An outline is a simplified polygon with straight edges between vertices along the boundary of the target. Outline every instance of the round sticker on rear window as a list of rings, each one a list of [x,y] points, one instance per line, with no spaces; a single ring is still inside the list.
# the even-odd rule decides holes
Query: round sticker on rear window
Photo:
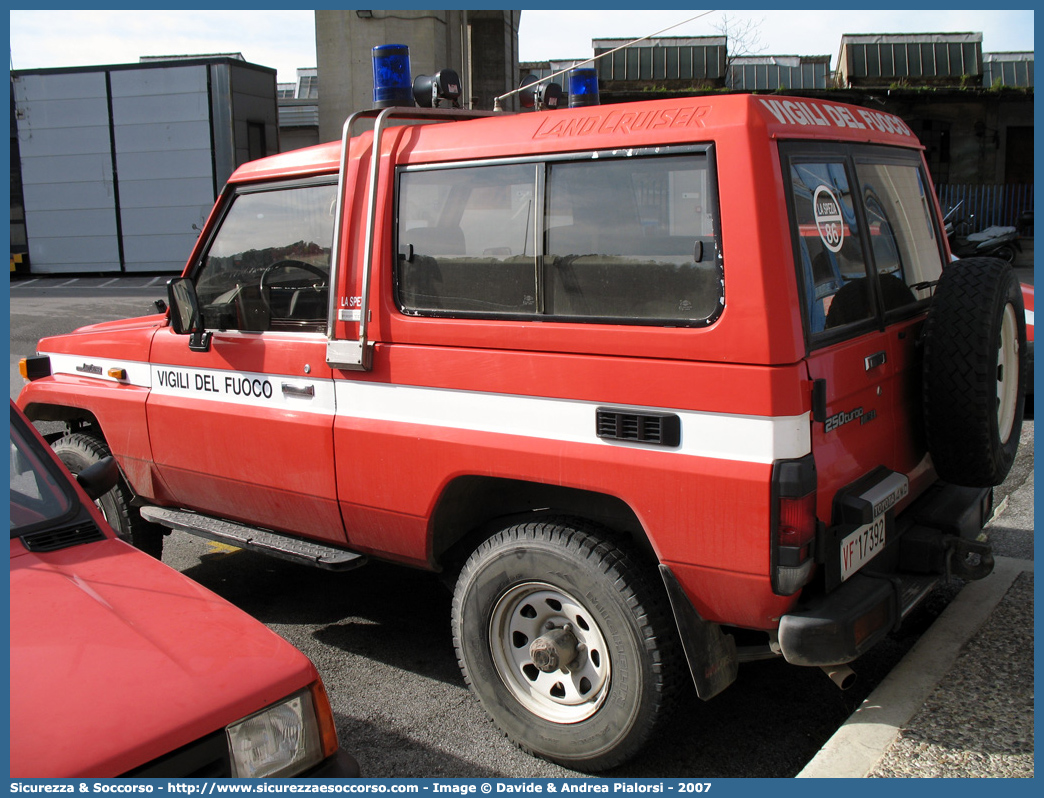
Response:
[[[822,241],[829,250],[836,253],[841,250],[844,237],[844,221],[841,211],[841,204],[829,187],[821,184],[815,191],[813,204],[816,225]]]

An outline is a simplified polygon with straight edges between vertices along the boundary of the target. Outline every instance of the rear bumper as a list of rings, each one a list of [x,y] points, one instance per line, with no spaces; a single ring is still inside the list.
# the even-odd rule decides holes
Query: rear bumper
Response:
[[[779,644],[784,658],[793,665],[824,666],[850,662],[875,645],[894,628],[905,614],[922,600],[940,580],[940,576],[919,576],[911,575],[890,578],[859,574],[853,576],[839,588],[801,610],[782,616],[779,628]]]
[[[779,646],[785,659],[795,665],[822,666],[851,662],[879,642],[946,577],[952,574],[971,579],[984,577],[992,570],[992,558],[987,545],[973,541],[992,513],[992,491],[939,486],[901,514],[902,534],[876,559],[831,591],[806,598],[791,612],[781,617],[778,633]],[[976,565],[968,565],[967,554],[975,554]]]

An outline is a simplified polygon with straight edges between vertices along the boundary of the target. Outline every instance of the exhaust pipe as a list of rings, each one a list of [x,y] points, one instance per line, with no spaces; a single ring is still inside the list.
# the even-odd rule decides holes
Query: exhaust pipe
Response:
[[[842,690],[847,690],[856,682],[856,674],[851,668],[844,664],[837,664],[839,665],[820,666],[822,671]]]

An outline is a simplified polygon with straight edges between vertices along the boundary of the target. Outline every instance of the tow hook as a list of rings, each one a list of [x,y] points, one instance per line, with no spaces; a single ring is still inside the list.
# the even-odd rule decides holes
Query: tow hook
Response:
[[[955,576],[968,580],[977,580],[985,577],[992,573],[994,566],[994,559],[991,546],[986,543],[958,538],[953,538],[947,542],[946,551],[946,569],[948,578]]]

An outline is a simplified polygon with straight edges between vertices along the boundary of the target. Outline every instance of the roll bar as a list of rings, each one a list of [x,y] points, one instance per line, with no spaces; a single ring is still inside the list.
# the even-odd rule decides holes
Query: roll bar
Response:
[[[420,122],[441,122],[458,121],[493,116],[495,112],[447,108],[423,108],[393,107],[381,109],[369,109],[353,113],[346,120],[342,130],[335,224],[330,267],[330,282],[331,288],[328,307],[326,363],[333,368],[368,371],[372,366],[372,342],[368,340],[369,306],[378,182],[379,183],[381,140],[390,120],[412,120]],[[368,205],[366,219],[361,296],[359,309],[339,310],[336,287],[341,283],[338,269],[345,209],[345,192],[349,145],[352,127],[358,120],[375,118],[372,138]],[[335,340],[335,325],[338,320],[359,322],[359,335],[357,340]]]

